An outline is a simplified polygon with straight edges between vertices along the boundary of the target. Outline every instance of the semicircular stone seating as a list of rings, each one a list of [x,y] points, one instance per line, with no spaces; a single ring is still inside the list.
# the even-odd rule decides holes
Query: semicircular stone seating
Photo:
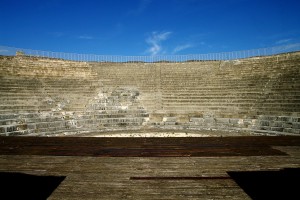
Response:
[[[170,129],[191,130],[213,129],[241,131],[246,130],[271,134],[300,134],[300,52],[263,57],[256,57],[238,60],[226,61],[195,61],[175,63],[169,62],[146,63],[138,62],[124,63],[80,62],[37,57],[17,56],[0,56],[0,135],[59,135],[89,132],[100,132],[120,130]]]

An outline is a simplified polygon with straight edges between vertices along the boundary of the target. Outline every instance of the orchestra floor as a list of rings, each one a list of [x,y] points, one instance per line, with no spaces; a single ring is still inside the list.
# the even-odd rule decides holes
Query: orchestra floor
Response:
[[[11,195],[11,199],[17,195],[30,195],[40,192],[49,185],[49,177],[59,179],[49,194],[49,199],[79,200],[84,199],[102,199],[106,200],[117,199],[217,199],[270,199],[279,198],[288,199],[293,195],[299,195],[296,191],[297,184],[292,183],[293,179],[299,181],[300,175],[300,137],[294,136],[240,136],[238,137],[182,137],[158,138],[78,137],[0,137],[0,195]],[[29,181],[35,180],[36,176],[44,179],[35,185]]]

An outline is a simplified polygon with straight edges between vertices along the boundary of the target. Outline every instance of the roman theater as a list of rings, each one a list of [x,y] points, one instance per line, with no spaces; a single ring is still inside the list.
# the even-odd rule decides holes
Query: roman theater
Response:
[[[295,185],[288,183],[300,179],[300,45],[296,44],[291,51],[286,47],[280,52],[277,48],[239,52],[216,54],[177,56],[109,56],[81,55],[46,52],[38,52],[7,48],[11,55],[0,50],[0,87],[0,172],[3,176],[21,174],[36,177],[55,177],[62,178],[60,183],[50,193],[48,199],[252,199],[259,199],[254,196],[261,194],[264,199],[272,199],[270,191],[283,197],[297,194]],[[19,191],[32,194],[37,191],[26,182],[16,181],[8,176],[9,183],[1,183],[6,191]],[[259,187],[254,193],[242,185],[248,181]]]

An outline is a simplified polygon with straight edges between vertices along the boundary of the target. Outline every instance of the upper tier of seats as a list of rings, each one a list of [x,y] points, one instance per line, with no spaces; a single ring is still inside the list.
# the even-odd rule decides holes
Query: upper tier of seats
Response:
[[[93,70],[95,70],[102,81],[104,86],[133,86],[139,88],[142,94],[140,99],[150,113],[171,113],[175,114],[182,113],[193,113],[204,114],[208,112],[220,117],[251,117],[262,114],[271,115],[288,115],[299,113],[300,109],[300,85],[299,72],[300,54],[296,53],[269,57],[253,58],[231,61],[217,61],[195,62],[171,63],[132,63],[134,64],[97,63],[93,64]]]

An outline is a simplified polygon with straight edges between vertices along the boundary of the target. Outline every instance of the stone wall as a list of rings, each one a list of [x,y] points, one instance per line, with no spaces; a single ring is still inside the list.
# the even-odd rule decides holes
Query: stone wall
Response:
[[[199,130],[204,129],[249,130],[266,133],[300,134],[300,52],[266,57],[260,57],[230,61],[215,61],[168,63],[164,62],[156,63],[94,63],[67,61],[54,59],[26,57],[22,55],[14,57],[0,56],[0,135],[40,135],[103,131],[153,128],[176,129],[188,129]]]

